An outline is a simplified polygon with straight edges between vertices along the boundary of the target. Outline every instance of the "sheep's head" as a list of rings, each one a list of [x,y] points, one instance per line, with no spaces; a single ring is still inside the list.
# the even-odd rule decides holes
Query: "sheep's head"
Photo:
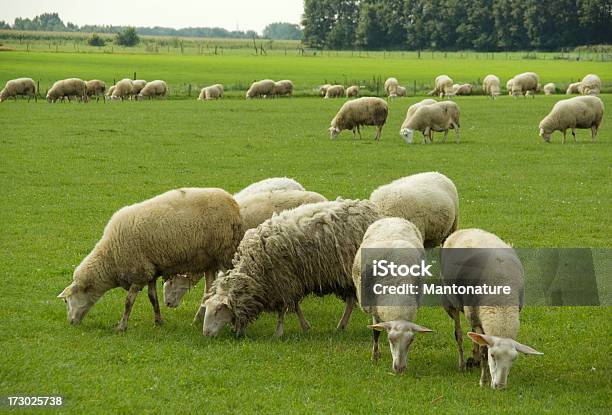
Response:
[[[407,359],[409,348],[414,339],[415,332],[433,332],[429,329],[418,325],[409,321],[403,320],[396,320],[375,324],[367,327],[380,331],[386,330],[390,347],[391,353],[393,357],[393,369],[395,373],[399,374],[403,373],[407,365]]]
[[[85,288],[80,286],[75,282],[73,282],[62,291],[58,296],[66,302],[67,306],[68,321],[74,325],[78,325],[92,306],[94,305],[97,299],[95,295]]]
[[[539,135],[543,138],[545,142],[550,142],[551,136],[552,133],[545,130],[544,128],[540,127],[540,130]]]
[[[203,335],[213,337],[217,335],[222,329],[226,325],[231,323],[233,319],[233,314],[230,309],[229,298],[224,294],[215,294],[206,299],[205,302],[200,306],[205,308],[204,322],[203,325]]]
[[[404,128],[400,130],[400,136],[409,144],[413,143],[414,135],[414,130],[409,128]]]
[[[5,87],[5,89],[0,90],[0,103],[6,100],[8,94]]]
[[[517,359],[519,352],[530,355],[544,355],[530,347],[517,342],[512,339],[469,332],[468,334],[473,341],[481,346],[486,346],[488,354],[488,362],[491,379],[491,389],[502,389],[506,387],[509,373],[513,363]]]
[[[166,280],[163,286],[163,290],[164,302],[167,307],[174,308],[179,306],[184,295],[188,292],[190,288],[194,285],[190,279],[187,275],[176,275]]]
[[[340,129],[337,127],[333,127],[333,126],[329,128],[330,135],[330,139],[335,139],[340,132]]]

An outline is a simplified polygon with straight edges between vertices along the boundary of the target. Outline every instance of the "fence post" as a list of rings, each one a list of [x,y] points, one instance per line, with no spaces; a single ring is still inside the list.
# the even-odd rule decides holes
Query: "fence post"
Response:
[[[134,72],[133,76],[133,80],[136,80],[136,72]]]
[[[188,96],[191,96],[191,91],[192,87],[190,83],[188,85]]]
[[[414,80],[413,83],[413,88],[414,94],[412,95],[416,96],[416,80]]]

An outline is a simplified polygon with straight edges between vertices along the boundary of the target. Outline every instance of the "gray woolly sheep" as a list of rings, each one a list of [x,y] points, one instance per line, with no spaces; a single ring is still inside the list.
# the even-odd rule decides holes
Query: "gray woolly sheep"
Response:
[[[359,93],[359,87],[354,85],[347,88],[345,93],[347,98],[356,97],[358,97]]]
[[[358,302],[363,311],[372,315],[373,324],[369,326],[373,331],[372,360],[378,360],[380,356],[379,345],[379,338],[381,330],[386,330],[393,360],[393,369],[395,373],[403,373],[406,367],[409,348],[414,338],[415,333],[433,331],[414,323],[419,303],[420,294],[410,294],[402,295],[402,304],[396,304],[392,306],[378,305],[364,301],[362,290],[362,273],[369,264],[362,264],[362,249],[377,249],[375,259],[393,261],[397,264],[410,265],[420,265],[425,258],[421,233],[413,223],[401,218],[384,218],[375,222],[367,229],[360,247],[355,256],[352,275],[357,294]],[[402,277],[401,282],[419,287],[421,284],[420,277]],[[389,279],[368,273],[368,278],[372,279],[371,284],[383,283]],[[378,297],[371,294],[374,303]]]
[[[580,82],[570,83],[566,91],[567,96],[568,95],[575,94],[579,94],[580,92]]]
[[[355,254],[369,225],[381,217],[374,205],[368,201],[345,200],[304,205],[275,215],[254,229],[247,231],[233,260],[233,268],[225,275],[216,279],[202,306],[206,309],[202,334],[215,337],[226,324],[232,324],[237,335],[243,335],[247,326],[263,312],[277,312],[278,318],[276,336],[282,335],[284,314],[288,309],[297,311],[301,300],[312,293],[319,296],[334,294],[346,301],[345,311],[338,325],[338,329],[345,329],[356,299],[356,293],[351,274]]]
[[[447,96],[452,93],[453,81],[451,78],[446,75],[441,75],[435,78],[435,86],[433,90],[428,93],[428,95],[437,95],[442,98],[442,97]]]
[[[68,318],[71,324],[78,324],[99,298],[110,289],[121,287],[128,290],[124,313],[117,329],[126,330],[129,316],[138,292],[147,285],[149,298],[153,307],[156,323],[162,322],[156,290],[156,281],[159,276],[183,273],[194,273],[215,272],[230,265],[232,256],[243,234],[239,207],[231,195],[221,189],[209,188],[184,188],[167,192],[153,198],[121,209],[114,214],[105,228],[102,238],[90,253],[74,271],[73,282],[57,297],[65,299],[68,306]]]
[[[252,84],[246,93],[246,99],[261,97],[265,98],[273,96],[275,84],[274,80],[263,80],[257,81],[252,83]]]
[[[274,90],[273,91],[273,95],[276,97],[283,96],[288,95],[286,96],[291,96],[293,92],[294,86],[292,81],[288,80],[283,80],[275,82]]]
[[[604,107],[603,101],[595,96],[581,96],[559,101],[554,105],[551,112],[539,123],[540,135],[546,142],[550,142],[551,135],[555,131],[561,131],[563,135],[562,143],[565,143],[567,129],[572,129],[573,140],[576,142],[576,128],[583,129],[591,129],[592,135],[592,141],[596,140],[598,129],[603,119]]]
[[[496,75],[490,74],[484,78],[482,87],[485,94],[489,96],[494,99],[499,96],[501,91],[501,86],[500,88],[501,83],[500,79]]]
[[[458,227],[459,209],[459,200],[456,187],[449,178],[438,172],[425,172],[401,178],[380,187],[372,192],[370,199],[385,216],[403,218],[415,224],[422,234],[425,248],[435,247],[441,244]]]
[[[330,84],[323,84],[325,85],[321,85],[318,90],[320,96],[325,97],[326,93],[327,93],[327,89],[333,85]]]
[[[548,83],[544,85],[543,90],[545,95],[551,95],[555,93],[556,91],[556,85],[553,83]]]
[[[147,82],[146,80],[133,80],[132,83],[132,98],[137,98],[142,89],[146,86]]]
[[[16,79],[7,81],[6,85],[0,92],[0,103],[9,98],[12,97],[17,101],[17,96],[28,96],[28,102],[33,96],[37,102],[36,90],[36,86],[34,82],[31,78],[20,78]]]
[[[48,102],[55,102],[64,98],[65,96],[69,101],[71,96],[77,96],[81,101],[85,102],[87,101],[86,84],[83,80],[76,78],[68,78],[70,79],[61,80],[54,83],[52,87],[48,90],[46,98]]]
[[[375,140],[380,140],[382,129],[386,121],[388,113],[388,105],[384,100],[376,97],[363,97],[345,102],[331,122],[331,126],[329,129],[331,139],[335,139],[342,130],[352,130],[353,134],[353,139],[355,139],[357,131],[361,139],[360,126],[365,125],[377,126],[377,130]]]
[[[155,81],[148,82],[140,91],[138,95],[139,98],[146,98],[150,99],[157,98],[165,98],[168,92],[168,90],[166,82],[162,80],[153,80]]]
[[[220,98],[221,96],[220,89],[215,86],[207,86],[209,87],[202,88],[200,94],[198,98],[198,100],[215,100]]]
[[[332,85],[327,88],[326,93],[324,97],[325,99],[334,98],[339,98],[344,96],[345,95],[345,91],[343,86],[341,85]]]
[[[412,143],[414,139],[414,131],[422,131],[424,138],[422,143],[429,143],[433,142],[433,132],[444,132],[443,142],[445,142],[448,134],[448,129],[454,129],[456,134],[456,142],[459,143],[460,139],[460,124],[459,120],[460,116],[460,111],[458,105],[453,102],[438,102],[428,105],[423,105],[419,106],[411,117],[405,120],[400,129],[400,134],[408,144]]]
[[[91,80],[86,82],[86,93],[89,99],[94,96],[96,97],[96,102],[98,102],[100,97],[104,97],[106,89],[106,85],[103,81],[99,80]]]
[[[383,88],[388,97],[389,96],[393,95],[393,96],[397,95],[396,92],[397,88],[399,85],[399,83],[397,79],[393,77],[389,77],[391,78],[386,79]]]
[[[512,96],[516,97],[520,95],[525,95],[523,96],[531,95],[532,97],[537,93],[538,89],[539,82],[539,78],[537,74],[533,72],[526,72],[515,76],[512,81]]]
[[[110,98],[115,99],[113,100],[119,99],[124,100],[122,99],[131,97],[134,93],[134,88],[132,79],[125,78],[116,83]]]
[[[481,369],[480,385],[485,386],[488,382],[493,389],[501,389],[506,387],[509,372],[519,352],[531,355],[542,355],[538,351],[515,340],[518,335],[520,325],[519,314],[523,304],[523,267],[518,257],[512,248],[495,235],[479,229],[465,229],[453,233],[445,242],[442,253],[442,280],[448,286],[456,285],[481,286],[485,284],[492,286],[511,286],[510,295],[496,298],[481,296],[477,298],[473,295],[446,295],[443,300],[445,309],[455,324],[454,332],[459,354],[459,366],[462,371],[466,365],[463,354],[463,336],[459,313],[463,311],[473,331],[467,334],[475,344],[474,357],[467,362],[470,366],[480,363]],[[452,253],[454,248],[460,248],[459,253]]]
[[[580,93],[583,95],[599,95],[601,88],[601,79],[597,75],[593,74],[587,74],[580,83],[578,88]]]

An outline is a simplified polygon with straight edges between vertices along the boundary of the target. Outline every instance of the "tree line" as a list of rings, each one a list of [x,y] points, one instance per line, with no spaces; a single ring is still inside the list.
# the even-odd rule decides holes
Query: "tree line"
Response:
[[[496,51],[537,50],[555,50],[583,45],[612,44],[612,0],[305,0],[302,23],[304,43],[311,47],[329,49],[400,50],[461,50]]]

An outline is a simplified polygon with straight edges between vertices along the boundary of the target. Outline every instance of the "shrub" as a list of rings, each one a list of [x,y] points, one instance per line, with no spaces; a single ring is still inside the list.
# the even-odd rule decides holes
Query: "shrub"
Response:
[[[92,34],[92,35],[87,41],[87,43],[91,46],[95,46],[100,47],[105,45],[105,41],[103,38],[96,34]]]
[[[139,43],[140,40],[138,36],[134,27],[129,27],[121,32],[117,33],[115,43],[119,45],[131,47]]]

